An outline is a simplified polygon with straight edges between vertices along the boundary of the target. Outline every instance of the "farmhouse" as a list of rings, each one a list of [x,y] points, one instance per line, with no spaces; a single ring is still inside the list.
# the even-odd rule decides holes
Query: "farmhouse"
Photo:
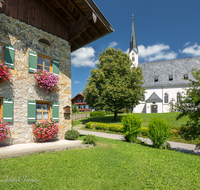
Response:
[[[132,61],[133,65],[137,67],[138,66],[142,68],[145,83],[142,85],[147,89],[140,104],[133,108],[133,112],[138,113],[164,113],[168,112],[172,109],[172,105],[180,101],[180,96],[185,92],[184,88],[188,87],[188,81],[184,79],[192,79],[191,69],[194,67],[200,70],[200,57],[196,57],[179,59],[159,61],[152,62],[138,63],[138,59],[139,55],[138,49],[135,29],[134,22],[134,17],[132,17],[132,23],[131,38],[130,43],[129,56]]]
[[[0,0],[0,11],[0,58],[7,65],[11,67],[12,76],[9,82],[0,83],[0,118],[10,123],[11,134],[10,138],[6,139],[7,143],[25,143],[33,141],[32,128],[32,124],[45,120],[54,120],[58,122],[60,130],[59,135],[60,140],[64,137],[66,130],[71,128],[71,117],[70,112],[64,113],[66,107],[71,110],[71,52],[76,50],[114,31],[110,24],[92,0],[14,0]],[[43,71],[54,72],[59,78],[58,91],[52,94],[46,93],[43,89],[39,88],[34,80],[34,72],[40,69]]]

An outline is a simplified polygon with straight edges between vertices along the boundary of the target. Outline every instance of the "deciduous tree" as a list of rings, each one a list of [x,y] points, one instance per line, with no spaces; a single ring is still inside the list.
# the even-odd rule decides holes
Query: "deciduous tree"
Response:
[[[143,79],[142,70],[140,67],[134,67],[128,55],[119,49],[109,48],[99,54],[99,62],[96,69],[91,69],[91,75],[87,81],[88,81],[84,90],[85,100],[89,105],[91,107],[99,108],[103,110],[108,110],[114,112],[114,119],[117,120],[117,113],[119,109],[126,108],[131,108],[139,103],[143,96],[145,89],[142,85],[144,83]]]

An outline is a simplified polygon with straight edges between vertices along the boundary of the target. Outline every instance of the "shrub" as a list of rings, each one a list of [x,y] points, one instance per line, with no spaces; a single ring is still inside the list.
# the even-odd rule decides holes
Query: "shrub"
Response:
[[[47,120],[43,121],[41,123],[37,123],[32,125],[33,129],[33,133],[36,138],[40,141],[45,141],[55,139],[58,133],[59,127],[58,129],[58,124],[53,120],[54,121],[50,122]]]
[[[149,125],[149,137],[153,142],[153,146],[157,148],[163,147],[161,146],[165,143],[166,143],[167,140],[170,134],[170,129],[168,124],[164,118],[160,118],[154,117],[149,121],[148,127]]]
[[[90,117],[101,117],[105,116],[105,111],[95,111],[90,113]]]
[[[111,124],[102,123],[92,122],[88,122],[85,127],[91,129],[104,130],[116,132],[123,132],[124,130],[124,129],[123,125]]]
[[[94,135],[88,135],[84,136],[83,140],[83,144],[96,144],[97,140],[96,136]]]
[[[122,117],[122,123],[124,127],[124,132],[125,132],[124,134],[126,141],[131,142],[135,142],[137,138],[138,135],[140,134],[141,130],[142,119],[138,116],[134,114],[129,114],[127,115]]]
[[[65,134],[65,139],[70,140],[74,140],[78,139],[79,135],[79,132],[75,130],[71,129],[73,130],[68,130]]]
[[[5,63],[4,62],[0,60],[0,83],[7,81],[9,81],[11,76],[12,76],[9,66],[5,65]]]
[[[46,71],[43,71],[39,69],[39,70],[34,72],[34,73],[36,84],[38,87],[43,89],[46,93],[46,94],[50,93],[49,94],[53,93],[58,90],[58,86],[59,78],[56,74],[49,72],[45,70]]]
[[[3,119],[0,119],[0,142],[3,140],[7,139],[8,135],[10,132],[9,123],[3,121]]]

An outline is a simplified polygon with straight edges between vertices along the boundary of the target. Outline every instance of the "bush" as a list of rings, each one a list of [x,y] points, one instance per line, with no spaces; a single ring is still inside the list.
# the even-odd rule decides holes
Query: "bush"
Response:
[[[153,142],[153,146],[157,148],[163,147],[161,146],[165,143],[166,143],[167,140],[170,135],[170,130],[169,126],[167,122],[164,118],[160,118],[154,117],[149,121],[148,127],[149,125],[149,137]]]
[[[33,129],[33,133],[36,138],[40,141],[45,141],[55,139],[58,133],[59,127],[58,129],[58,125],[54,120],[51,122],[47,120],[45,120],[40,123],[34,124],[32,125]]]
[[[142,119],[138,116],[134,114],[129,114],[127,115],[122,117],[122,123],[124,127],[124,132],[125,132],[124,134],[126,141],[131,142],[135,142],[137,140],[137,136],[140,134],[141,130]]]
[[[71,129],[73,130],[68,130],[65,134],[65,139],[70,140],[74,140],[78,139],[79,135],[79,132],[75,130]]]
[[[96,144],[97,140],[96,136],[94,135],[88,135],[84,136],[83,140],[83,144]]]
[[[124,130],[124,129],[123,125],[111,124],[101,123],[93,122],[89,122],[87,123],[86,123],[85,127],[91,129],[104,130],[116,132],[123,132]]]
[[[8,135],[10,132],[9,123],[3,121],[3,119],[0,119],[0,142],[3,140],[7,139]]]
[[[105,111],[95,111],[90,113],[90,117],[101,117],[105,116]]]

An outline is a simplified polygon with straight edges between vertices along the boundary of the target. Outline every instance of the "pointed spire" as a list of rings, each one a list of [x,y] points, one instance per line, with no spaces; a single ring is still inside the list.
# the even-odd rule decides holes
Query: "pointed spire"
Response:
[[[130,47],[129,54],[132,50],[136,53],[138,53],[138,48],[137,44],[136,35],[134,21],[134,16],[132,13],[132,25],[131,36]]]

